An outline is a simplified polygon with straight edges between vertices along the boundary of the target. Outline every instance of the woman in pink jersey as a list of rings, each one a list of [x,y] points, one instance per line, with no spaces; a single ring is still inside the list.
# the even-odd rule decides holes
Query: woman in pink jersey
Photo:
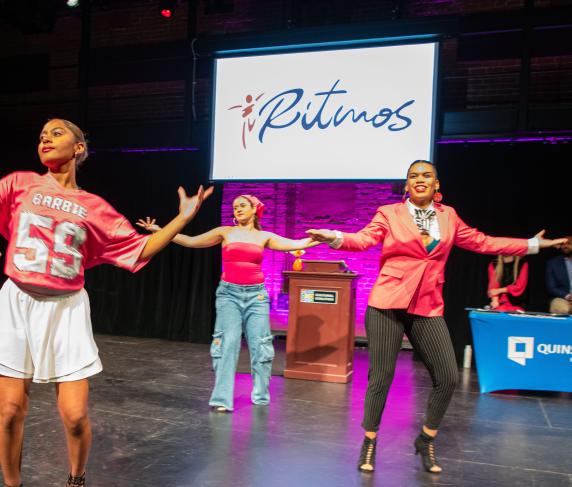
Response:
[[[173,241],[185,247],[202,248],[221,244],[224,270],[216,294],[216,306],[217,314],[211,349],[215,379],[215,384],[209,403],[217,412],[229,412],[233,410],[234,379],[239,355],[241,337],[244,332],[249,348],[253,381],[251,399],[254,404],[266,405],[270,402],[269,383],[274,352],[269,321],[269,301],[261,268],[264,248],[282,251],[291,251],[320,245],[310,238],[291,240],[262,230],[259,222],[263,213],[264,205],[253,195],[241,195],[234,200],[233,207],[235,226],[221,226],[197,236],[177,235]],[[154,219],[140,220],[137,224],[151,231],[157,231],[161,228],[154,224]]]
[[[45,124],[39,137],[38,154],[48,173],[14,172],[0,180],[0,234],[8,240],[5,271],[8,279],[0,291],[0,459],[5,487],[22,486],[20,470],[25,417],[28,409],[30,382],[55,383],[58,407],[65,429],[70,469],[67,486],[81,486],[85,484],[85,472],[92,436],[88,412],[88,378],[102,370],[91,328],[88,297],[83,287],[85,269],[104,263],[112,264],[134,272],[140,269],[176,235],[195,215],[204,199],[212,193],[212,188],[204,192],[202,188],[191,198],[179,187],[180,206],[178,215],[160,231],[151,236],[139,235],[126,219],[101,198],[80,189],[76,182],[77,167],[87,158],[88,150],[84,134],[77,126],[67,120],[53,119]]]

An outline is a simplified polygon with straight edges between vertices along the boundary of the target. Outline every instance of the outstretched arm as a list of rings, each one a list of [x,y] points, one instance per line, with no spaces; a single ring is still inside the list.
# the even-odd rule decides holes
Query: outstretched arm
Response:
[[[465,223],[455,213],[456,223],[454,242],[455,245],[468,250],[481,253],[490,254],[520,255],[533,254],[538,253],[538,250],[551,247],[556,247],[563,244],[566,240],[565,238],[553,239],[545,239],[543,230],[530,239],[495,237],[489,236],[478,230],[469,226]]]
[[[190,236],[181,234],[177,234],[173,240],[173,242],[179,245],[190,248],[202,248],[211,247],[223,242],[223,227],[218,227],[197,236]]]
[[[322,243],[312,238],[307,238],[296,240],[286,238],[275,234],[270,232],[265,232],[268,234],[267,247],[273,250],[284,251],[288,251],[299,250],[316,246]]]
[[[178,192],[180,201],[179,210],[179,214],[164,227],[154,233],[149,239],[144,249],[139,258],[140,261],[144,260],[148,260],[170,243],[179,232],[194,218],[203,202],[207,198],[212,194],[214,189],[212,186],[205,191],[201,185],[198,191],[192,198],[188,196],[183,188],[179,187]]]
[[[182,234],[177,234],[171,241],[175,243],[188,248],[201,248],[210,247],[222,243],[224,236],[224,227],[218,227],[197,236],[190,236]],[[155,220],[148,217],[145,219],[139,219],[136,224],[146,229],[147,231],[155,233],[161,230],[160,226],[156,225]]]
[[[567,238],[547,239],[544,238],[545,230],[543,230],[538,233],[534,237],[538,239],[540,249],[555,247],[559,247],[567,242]]]
[[[310,236],[310,238],[313,240],[320,243],[326,243],[330,244],[334,242],[337,237],[335,231],[330,230],[326,229],[310,229],[305,232]]]

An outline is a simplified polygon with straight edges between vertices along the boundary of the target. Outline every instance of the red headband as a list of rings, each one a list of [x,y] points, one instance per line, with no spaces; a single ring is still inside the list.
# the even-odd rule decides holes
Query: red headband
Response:
[[[252,205],[254,207],[256,216],[260,219],[262,218],[265,206],[256,196],[243,194],[243,195],[238,196],[247,199]]]

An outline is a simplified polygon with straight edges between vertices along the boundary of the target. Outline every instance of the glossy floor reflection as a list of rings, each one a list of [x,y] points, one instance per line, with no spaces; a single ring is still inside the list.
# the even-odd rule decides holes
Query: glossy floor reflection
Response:
[[[463,486],[572,486],[572,402],[570,394],[479,394],[475,371],[461,371],[462,379],[444,423],[436,448],[445,471],[436,477],[423,472],[412,446],[420,425],[431,382],[421,363],[414,361],[411,352],[402,352],[382,425],[376,473],[360,474],[355,467],[362,434],[360,424],[367,377],[367,350],[357,349],[355,379],[348,385],[289,380],[274,375],[271,384],[272,403],[268,408],[250,405],[250,375],[243,373],[237,375],[235,412],[226,416],[210,412],[207,405],[212,379],[207,345],[107,336],[97,336],[105,371],[92,380],[91,410],[94,432],[94,442],[88,471],[89,487],[231,487]],[[67,471],[64,438],[57,414],[52,386],[34,385],[26,435],[23,469],[25,487],[63,486]],[[284,360],[284,340],[277,340],[278,351],[274,371],[280,371]],[[247,352],[243,350],[239,370],[248,370]]]

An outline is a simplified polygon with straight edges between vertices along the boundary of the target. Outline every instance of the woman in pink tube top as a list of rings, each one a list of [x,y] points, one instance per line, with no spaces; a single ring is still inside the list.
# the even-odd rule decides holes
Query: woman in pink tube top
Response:
[[[234,380],[240,349],[241,336],[243,331],[249,347],[253,385],[251,399],[254,404],[266,405],[270,402],[269,383],[274,352],[269,320],[269,297],[264,285],[264,275],[261,268],[264,248],[282,251],[292,251],[320,245],[310,238],[291,240],[261,229],[260,223],[265,205],[253,195],[241,195],[233,201],[234,226],[221,226],[197,236],[178,235],[172,240],[177,244],[192,248],[203,248],[222,244],[223,271],[216,295],[216,322],[210,351],[215,372],[215,385],[208,404],[217,412],[232,412],[234,407],[233,402]],[[152,218],[139,220],[137,224],[153,232],[160,229]]]

